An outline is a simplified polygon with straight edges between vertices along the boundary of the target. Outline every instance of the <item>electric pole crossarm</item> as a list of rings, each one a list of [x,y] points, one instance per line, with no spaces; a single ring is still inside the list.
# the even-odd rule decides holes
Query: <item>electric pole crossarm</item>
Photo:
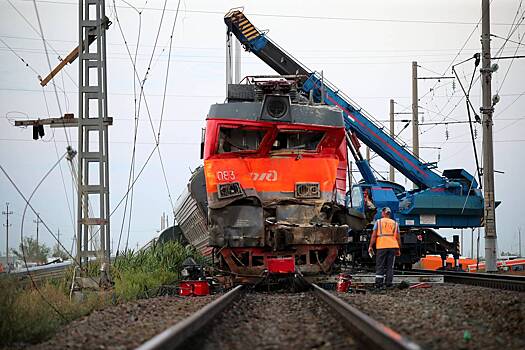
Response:
[[[79,54],[79,46],[78,46],[70,52],[45,78],[41,80],[40,85],[44,87],[68,64],[73,63]],[[88,36],[88,45],[90,45],[95,41],[97,37],[95,33]],[[104,25],[107,30],[111,24],[108,18],[104,18]]]
[[[31,120],[19,120],[15,121],[15,126],[27,126],[44,125],[48,125],[52,128],[67,127],[78,127],[78,123],[79,119],[73,117],[73,114],[65,114],[64,117],[52,118],[47,118]],[[113,125],[113,118],[109,117],[104,120],[105,124],[109,125]]]

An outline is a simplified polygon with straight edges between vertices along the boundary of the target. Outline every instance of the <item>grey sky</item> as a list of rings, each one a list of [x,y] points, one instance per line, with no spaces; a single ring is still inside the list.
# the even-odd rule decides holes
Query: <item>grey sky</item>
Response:
[[[270,30],[269,36],[310,68],[324,71],[324,76],[380,120],[388,120],[388,100],[393,97],[397,102],[396,111],[410,111],[411,63],[415,59],[421,66],[420,75],[443,74],[474,30],[455,62],[467,59],[480,50],[480,28],[475,25],[479,20],[481,0],[450,1],[196,1],[182,1],[176,27],[160,147],[169,183],[169,189],[174,202],[186,184],[191,170],[199,164],[200,131],[210,104],[224,100],[225,42],[224,14],[232,7],[243,6],[248,16],[257,27]],[[59,115],[59,107],[51,84],[42,91],[36,74],[0,42],[0,161],[27,196],[68,145],[63,129],[47,130],[43,141],[33,141],[31,130],[12,127],[14,119],[47,117],[46,100],[52,117]],[[499,250],[517,250],[517,227],[521,226],[525,235],[525,213],[522,202],[525,191],[521,181],[525,168],[523,150],[525,146],[525,59],[516,59],[505,79],[510,60],[499,61],[500,69],[493,77],[493,92],[499,90],[501,100],[495,110],[495,168],[506,173],[496,175],[496,199],[503,201],[497,212]],[[111,201],[113,208],[125,193],[131,155],[134,109],[132,67],[116,20],[112,0],[106,0],[108,17],[114,22],[108,33],[108,64],[109,110],[116,123],[110,129]],[[158,157],[155,153],[136,184],[129,245],[143,244],[152,238],[158,228],[161,212],[172,212]],[[11,6],[10,2],[38,29],[33,1],[24,0],[0,0],[0,38],[43,77],[49,70],[43,45],[38,35]],[[439,169],[465,168],[474,174],[474,161],[468,128],[465,124],[421,128],[420,143],[426,148],[421,151],[422,157],[430,161],[439,161]],[[44,183],[31,202],[54,232],[59,228],[67,246],[71,245],[73,227],[66,200],[66,192],[74,214],[76,203],[73,199],[71,179],[66,161],[62,161],[65,188],[58,168]],[[116,0],[118,16],[127,42],[134,53],[139,27],[141,32],[137,66],[142,77],[151,55],[164,1],[148,1],[139,25],[139,15],[121,0]],[[62,58],[77,45],[77,3],[71,0],[37,1],[45,37]],[[466,111],[459,85],[443,80],[429,93],[435,82],[421,81],[419,85],[424,121],[467,120]],[[145,91],[156,134],[158,130],[167,59],[167,45],[178,1],[170,0],[168,5]],[[525,9],[518,0],[494,0],[492,4],[492,33],[505,38],[518,10],[520,19]],[[24,204],[5,177],[0,173],[0,207],[8,200],[13,211],[10,246],[16,247],[20,239],[21,216]],[[77,114],[77,96],[76,92],[77,64],[65,68],[71,79],[65,73],[56,79],[61,111]],[[137,155],[137,167],[142,165],[154,146],[153,134],[144,104],[141,108]],[[243,53],[243,75],[274,73],[250,53]],[[112,234],[116,246],[124,213],[121,207],[112,218]],[[504,55],[525,54],[525,46],[507,42]],[[472,73],[473,65],[470,61],[458,69],[465,83]],[[472,102],[476,107],[480,105],[480,87],[478,82],[472,90]],[[34,234],[33,214],[28,211],[25,234]],[[374,159],[371,164],[380,172],[389,168],[382,160]],[[525,30],[524,22],[510,39],[520,42]],[[57,54],[48,46],[52,67],[58,63]],[[492,41],[493,54],[504,42],[495,37]],[[401,133],[401,137],[409,144],[411,135],[409,128]],[[42,229],[42,240],[51,244],[53,239]],[[70,138],[76,149],[76,131],[72,128]],[[128,1],[138,7],[144,6],[144,1]],[[0,242],[0,251],[5,252],[5,237]],[[478,150],[481,144],[481,130],[478,126]],[[398,175],[397,182],[410,186]],[[397,123],[398,132],[405,123]]]

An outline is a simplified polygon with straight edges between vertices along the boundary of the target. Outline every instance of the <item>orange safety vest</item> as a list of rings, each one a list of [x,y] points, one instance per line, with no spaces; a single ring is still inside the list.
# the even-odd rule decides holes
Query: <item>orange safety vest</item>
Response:
[[[377,232],[376,249],[396,248],[400,248],[398,243],[397,238],[399,234],[398,226],[397,222],[391,219],[387,218],[382,218],[377,221]]]

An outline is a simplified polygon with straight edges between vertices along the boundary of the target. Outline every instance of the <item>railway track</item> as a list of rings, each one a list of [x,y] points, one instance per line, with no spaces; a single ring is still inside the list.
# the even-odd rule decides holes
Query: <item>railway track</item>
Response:
[[[233,348],[256,347],[264,345],[257,341],[262,340],[268,348],[297,347],[362,348],[387,349],[405,349],[416,350],[421,348],[396,332],[371,318],[329,292],[312,283],[310,292],[292,294],[286,293],[263,294],[259,293],[247,293],[239,286],[204,307],[193,315],[155,336],[137,349],[142,350],[208,348],[219,348],[224,347]]]
[[[453,283],[472,285],[493,288],[516,291],[525,292],[525,276],[495,274],[483,273],[476,273],[449,271],[434,271],[418,269],[407,271],[397,271],[398,274],[408,274],[406,275],[417,274],[419,275],[424,274],[431,275],[435,274],[444,276],[444,282]]]

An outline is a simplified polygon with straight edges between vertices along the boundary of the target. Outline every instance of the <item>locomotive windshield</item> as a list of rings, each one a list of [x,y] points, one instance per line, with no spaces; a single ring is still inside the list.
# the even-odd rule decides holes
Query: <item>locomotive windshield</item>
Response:
[[[257,151],[266,131],[258,129],[249,129],[234,127],[220,127],[217,153],[225,153],[247,151]]]
[[[272,146],[272,151],[292,150],[296,150],[315,151],[317,148],[324,135],[324,132],[316,131],[283,131],[278,133],[276,138]]]

